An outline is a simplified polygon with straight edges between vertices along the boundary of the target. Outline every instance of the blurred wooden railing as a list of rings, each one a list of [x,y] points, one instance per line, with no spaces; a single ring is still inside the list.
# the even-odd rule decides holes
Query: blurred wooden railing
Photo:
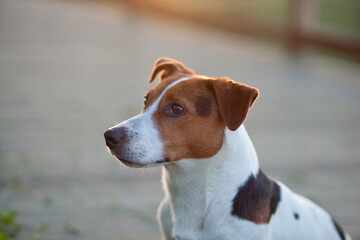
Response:
[[[290,50],[294,52],[299,52],[303,48],[308,46],[313,47],[326,49],[333,50],[345,53],[356,56],[360,59],[360,42],[339,37],[340,36],[329,35],[325,35],[311,30],[310,26],[312,21],[312,17],[314,10],[314,0],[291,0],[289,7],[289,25],[286,36],[281,36],[286,39],[289,44]]]
[[[162,4],[156,1],[134,0],[122,0],[127,6],[140,11],[149,11],[168,16],[171,16],[193,21],[230,31],[248,35],[280,41],[286,44],[291,53],[298,54],[303,48],[313,48],[329,50],[333,52],[343,53],[360,61],[360,41],[333,35],[325,34],[313,31],[308,28],[308,24],[311,17],[312,6],[314,5],[312,0],[293,0],[289,2],[289,18],[287,27],[284,29],[274,27],[258,22],[252,21],[245,17],[228,16],[223,14],[217,14],[213,12],[197,14],[190,12],[183,11],[173,8],[169,8],[167,4]]]

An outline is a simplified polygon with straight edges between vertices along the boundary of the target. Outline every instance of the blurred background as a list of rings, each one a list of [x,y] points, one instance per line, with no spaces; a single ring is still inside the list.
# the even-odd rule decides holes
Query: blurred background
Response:
[[[360,0],[284,0],[264,1],[216,0],[180,1],[150,0],[119,1],[23,0],[0,0],[0,239],[46,240],[77,239],[97,240],[160,239],[160,234],[155,216],[157,207],[163,195],[160,179],[160,168],[135,170],[124,167],[107,152],[102,134],[107,128],[141,112],[144,94],[150,87],[147,81],[154,62],[158,57],[165,56],[179,60],[202,75],[225,76],[258,88],[261,94],[251,111],[245,124],[257,150],[262,168],[269,175],[284,182],[294,191],[304,195],[328,210],[356,240],[360,238]]]

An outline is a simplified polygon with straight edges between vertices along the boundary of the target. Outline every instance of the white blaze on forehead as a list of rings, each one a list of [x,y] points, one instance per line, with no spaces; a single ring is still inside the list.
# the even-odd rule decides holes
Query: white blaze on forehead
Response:
[[[144,113],[146,112],[150,112],[152,113],[156,111],[160,101],[168,89],[172,88],[174,86],[180,82],[184,81],[185,80],[189,79],[189,77],[183,77],[185,78],[181,78],[168,85],[156,100]]]
[[[142,113],[132,118],[125,121],[114,127],[115,128],[119,127],[123,127],[127,128],[127,133],[130,137],[130,141],[126,145],[122,151],[123,158],[126,160],[131,161],[135,163],[150,165],[155,163],[158,161],[163,161],[167,157],[163,155],[163,144],[159,136],[158,128],[154,122],[152,116],[157,110],[160,102],[166,91],[180,82],[189,79],[189,77],[185,77],[179,79],[168,85],[156,100]]]

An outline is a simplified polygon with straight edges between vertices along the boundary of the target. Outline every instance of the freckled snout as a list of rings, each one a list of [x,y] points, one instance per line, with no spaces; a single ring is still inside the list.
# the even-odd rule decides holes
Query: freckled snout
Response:
[[[126,123],[133,127],[117,126],[113,127],[107,130],[104,134],[106,144],[112,154],[119,160],[124,164],[130,167],[137,168],[146,166],[148,158],[147,155],[152,152],[150,146],[147,147],[145,144],[149,142],[149,141],[143,139],[139,133],[133,129],[134,122]],[[153,142],[151,138],[151,147],[153,147]],[[154,162],[150,160],[149,163]],[[156,162],[157,160],[160,158],[156,158]]]
[[[111,150],[122,145],[123,144],[128,142],[129,141],[127,131],[128,129],[125,127],[121,127],[117,128],[112,128],[108,130],[104,133],[106,144],[109,148]]]

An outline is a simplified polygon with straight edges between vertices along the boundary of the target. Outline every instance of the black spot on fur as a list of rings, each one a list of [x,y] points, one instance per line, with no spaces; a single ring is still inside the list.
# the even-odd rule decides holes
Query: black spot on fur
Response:
[[[199,116],[204,117],[206,117],[210,115],[212,107],[212,98],[208,96],[198,96],[196,99],[195,103],[195,107],[197,112]]]
[[[332,221],[336,229],[336,230],[338,233],[341,239],[341,240],[345,240],[345,235],[344,231],[340,225],[333,219],[332,220]]]
[[[299,214],[296,212],[294,212],[294,217],[297,221],[299,218]]]
[[[278,204],[280,200],[280,187],[276,183],[272,181],[260,170],[256,178],[252,174],[244,185],[240,187],[236,195],[233,200],[232,210],[231,214],[240,218],[244,219],[260,224],[268,223],[271,217],[276,211]]]
[[[270,213],[273,214],[276,212],[277,206],[280,200],[281,200],[280,193],[280,189],[279,185],[275,182],[272,181],[268,179],[272,184],[272,194],[270,204]]]

